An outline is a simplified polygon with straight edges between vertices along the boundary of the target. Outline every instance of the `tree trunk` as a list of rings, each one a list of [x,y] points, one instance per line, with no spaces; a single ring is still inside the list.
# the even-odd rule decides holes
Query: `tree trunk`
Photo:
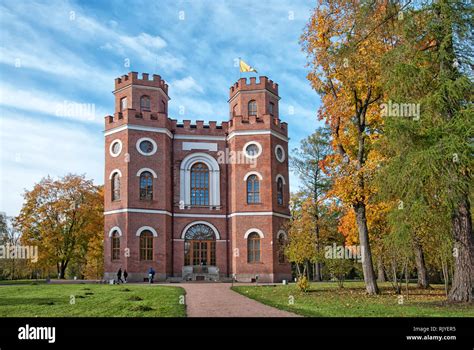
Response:
[[[452,217],[452,221],[454,244],[454,272],[452,284],[448,299],[449,301],[466,302],[473,302],[474,272],[474,247],[471,216],[470,209],[470,204],[467,195],[464,195],[458,207],[454,212]]]
[[[377,259],[377,275],[378,273],[377,281],[380,282],[384,282],[386,281],[383,266],[383,260],[381,254]]]
[[[354,206],[359,235],[359,239],[361,247],[362,255],[362,265],[365,284],[367,293],[370,294],[378,294],[379,292],[372,263],[372,257],[369,243],[368,230],[366,218],[366,209],[364,203],[359,203]]]
[[[317,281],[318,282],[322,280],[321,275],[321,264],[319,262],[315,262],[317,263],[314,263],[313,268],[314,268],[313,281]]]
[[[64,279],[65,277],[65,273],[68,263],[68,261],[61,261],[59,268],[59,279]]]
[[[393,258],[392,261],[392,265],[393,283],[396,294],[400,294],[401,292],[400,286],[398,281],[397,272],[397,264],[395,258]]]
[[[418,242],[416,238],[414,240],[414,246],[415,260],[417,272],[417,284],[418,288],[420,288],[427,289],[429,286],[427,270],[425,264],[424,254],[422,248],[421,244]]]
[[[447,264],[444,258],[442,260],[442,270],[443,278],[445,289],[445,294],[447,298],[448,296],[449,276],[449,274]]]

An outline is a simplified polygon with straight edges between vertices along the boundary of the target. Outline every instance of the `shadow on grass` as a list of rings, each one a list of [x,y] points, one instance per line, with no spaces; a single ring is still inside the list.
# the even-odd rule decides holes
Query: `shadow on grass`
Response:
[[[50,303],[59,304],[65,304],[69,302],[68,300],[60,298],[1,298],[0,301],[0,306],[5,306],[28,305],[54,305]]]

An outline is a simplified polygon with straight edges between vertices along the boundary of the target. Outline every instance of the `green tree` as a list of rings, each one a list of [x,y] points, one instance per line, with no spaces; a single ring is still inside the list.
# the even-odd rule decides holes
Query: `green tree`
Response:
[[[300,147],[293,150],[293,154],[290,160],[290,164],[293,169],[298,175],[302,182],[303,186],[302,190],[305,197],[312,198],[313,204],[310,211],[313,215],[316,245],[317,252],[320,252],[321,246],[321,221],[325,198],[331,184],[330,179],[323,171],[323,163],[328,155],[332,152],[330,137],[330,131],[326,128],[320,127],[311,135],[301,141]],[[313,266],[313,280],[318,281],[322,280],[321,271],[321,260],[316,259]]]
[[[388,191],[407,207],[423,206],[424,210],[408,211],[412,228],[426,220],[426,211],[437,206],[445,209],[444,217],[451,217],[451,237],[453,241],[454,273],[449,301],[472,301],[474,281],[474,247],[470,206],[472,185],[474,112],[472,102],[472,19],[472,10],[468,2],[440,0],[433,2],[425,2],[404,14],[398,39],[401,44],[386,55],[383,73],[388,100],[400,110],[400,106],[419,106],[419,115],[407,115],[400,113],[388,115],[385,122],[386,150],[388,161],[383,172],[384,183]]]

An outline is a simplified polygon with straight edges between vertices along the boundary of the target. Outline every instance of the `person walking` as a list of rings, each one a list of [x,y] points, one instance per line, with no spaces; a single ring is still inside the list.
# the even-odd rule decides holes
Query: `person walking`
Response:
[[[150,284],[153,283],[154,277],[155,276],[155,272],[153,268],[151,267],[150,266],[148,273],[149,278],[149,282]]]
[[[123,275],[124,279],[124,283],[127,283],[127,280],[128,274],[126,270],[124,270]]]
[[[123,284],[122,275],[122,270],[120,267],[117,273],[117,282],[119,285],[122,281]]]

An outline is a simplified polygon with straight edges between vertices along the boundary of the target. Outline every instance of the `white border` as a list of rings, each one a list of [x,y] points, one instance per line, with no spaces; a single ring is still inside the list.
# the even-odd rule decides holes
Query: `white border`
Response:
[[[245,175],[243,180],[244,182],[247,181],[248,177],[252,175],[256,175],[259,179],[261,182],[263,179],[262,175],[258,172],[254,171],[250,171],[252,172],[249,172]]]
[[[199,224],[203,224],[209,226],[214,232],[216,239],[216,240],[220,240],[220,236],[219,232],[215,226],[208,222],[204,221],[194,221],[187,225],[183,230],[181,235],[181,239],[185,240],[185,235],[188,229],[194,225]]]
[[[136,143],[136,148],[138,152],[142,155],[146,156],[150,156],[154,155],[157,151],[157,146],[156,142],[152,139],[148,137],[145,137],[138,139]],[[153,150],[149,153],[145,153],[141,150],[139,146],[142,141],[149,141],[151,142],[153,146]]]
[[[216,159],[207,153],[199,152],[189,154],[181,161],[180,170],[180,201],[183,201],[186,206],[191,205],[191,169],[194,164],[200,162],[205,163],[209,170],[209,206],[220,206],[220,168]]]
[[[283,141],[287,142],[289,141],[288,137],[285,136],[272,130],[268,131],[269,130],[240,130],[236,131],[233,131],[228,135],[227,140],[229,140],[236,136],[243,136],[264,135],[272,135],[282,140]]]
[[[157,178],[157,175],[152,169],[148,168],[142,168],[139,170],[138,171],[136,175],[139,177],[142,173],[146,171],[150,172],[153,176],[155,178]]]
[[[109,150],[109,154],[113,157],[117,157],[121,154],[122,148],[122,141],[119,139],[115,139],[110,143]],[[115,143],[119,143],[120,148],[118,152],[115,154],[113,153],[112,148],[114,147],[112,147]]]
[[[271,215],[288,219],[291,219],[291,217],[292,216],[283,214],[276,212],[236,212],[228,215],[229,218],[237,216],[271,216]]]
[[[260,237],[262,240],[264,237],[264,236],[263,232],[259,229],[255,228],[250,228],[252,229],[247,230],[244,236],[244,239],[247,239],[250,234],[254,232],[256,232]]]
[[[113,232],[116,231],[118,232],[119,236],[122,236],[122,232],[120,228],[117,226],[112,227],[109,231],[109,232],[108,236],[111,237],[112,237]]]
[[[104,211],[104,215],[109,215],[129,212],[134,213],[155,214],[173,216],[177,217],[216,218],[225,218],[227,215],[223,215],[215,214],[216,215],[199,214],[175,213],[174,215],[170,212],[163,210],[144,209],[128,208],[123,209],[119,209],[107,211]],[[290,220],[292,216],[283,214],[276,212],[235,212],[228,215],[227,217],[230,218],[237,216],[275,216],[285,218]]]
[[[284,230],[279,230],[276,237],[278,242],[278,238],[279,239],[281,235],[283,235],[286,241],[288,239],[287,234]]]
[[[140,236],[143,231],[148,230],[152,233],[154,237],[157,237],[158,235],[156,231],[156,230],[149,226],[143,226],[139,228],[136,233],[136,236]]]
[[[109,176],[109,180],[112,180],[113,175],[116,173],[118,173],[118,174],[121,179],[122,175],[122,174],[120,170],[119,169],[116,169],[112,170]]]
[[[280,174],[278,174],[275,179],[276,184],[277,183],[279,178],[281,178],[284,186],[285,184],[286,186],[286,182],[284,177]]]
[[[266,135],[272,135],[278,138],[283,141],[288,142],[289,138],[279,133],[272,130],[244,130],[232,131],[227,137],[223,136],[211,136],[189,135],[173,135],[168,129],[164,128],[150,127],[131,124],[127,124],[110,129],[104,132],[104,136],[108,136],[125,130],[129,130],[146,131],[158,133],[165,133],[168,137],[178,139],[207,140],[211,140],[222,141],[229,140],[236,136],[243,136]]]
[[[283,163],[285,161],[286,157],[286,153],[284,149],[281,145],[276,145],[275,150],[274,149],[276,159],[281,163]],[[279,156],[278,155],[277,150],[280,149],[282,150],[282,154],[283,154],[281,159],[277,157]]]
[[[245,156],[246,157],[250,159],[255,159],[259,157],[261,155],[262,151],[262,147],[260,143],[256,141],[248,141],[243,147],[243,152]],[[246,149],[249,145],[251,145],[254,144],[258,147],[259,152],[255,155],[251,155],[253,156],[248,155]]]

